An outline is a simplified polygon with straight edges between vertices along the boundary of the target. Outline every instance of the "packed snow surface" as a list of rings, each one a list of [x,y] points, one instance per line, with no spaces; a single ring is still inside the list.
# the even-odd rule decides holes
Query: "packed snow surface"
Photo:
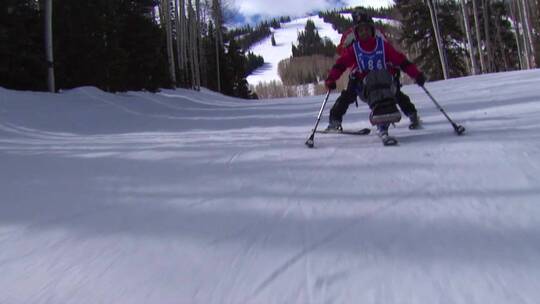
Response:
[[[401,141],[398,147],[383,147],[377,136],[316,135],[314,149],[304,146],[324,97],[256,101],[235,99],[207,91],[165,90],[159,93],[137,92],[110,94],[88,86],[56,94],[14,91],[0,88],[0,287],[0,303],[128,303],[185,304],[202,303],[286,303],[537,304],[540,296],[540,69],[455,79],[425,85],[455,121],[468,128],[463,136],[455,135],[451,126],[418,86],[404,87],[418,107],[425,128],[409,131],[406,118],[389,131]],[[343,123],[349,130],[368,126],[368,108],[361,103],[359,108],[351,107]],[[327,107],[321,125],[327,123]],[[330,106],[338,95],[332,93]]]

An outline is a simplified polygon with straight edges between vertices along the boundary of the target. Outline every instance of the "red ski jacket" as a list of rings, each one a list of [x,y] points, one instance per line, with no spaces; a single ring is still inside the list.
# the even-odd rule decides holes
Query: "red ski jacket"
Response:
[[[327,80],[328,81],[336,82],[347,68],[352,68],[352,71],[355,73],[356,79],[362,80],[368,73],[364,71],[360,71],[356,58],[353,44],[351,44],[342,51],[335,64],[330,71]],[[416,79],[419,74],[421,74],[417,67],[407,59],[405,55],[395,49],[391,44],[384,40],[384,52],[388,70],[393,74],[398,71],[394,67],[398,67],[411,77],[411,78]],[[376,38],[374,37],[361,41],[356,36],[356,41],[359,41],[362,48],[367,51],[375,50],[376,46]],[[341,40],[344,41],[343,37],[346,37],[345,32]]]
[[[346,48],[353,43],[355,39],[354,36],[354,27],[350,27],[342,34],[340,42],[336,49],[337,54],[340,55],[346,50]],[[347,41],[347,40],[351,40],[352,41]]]

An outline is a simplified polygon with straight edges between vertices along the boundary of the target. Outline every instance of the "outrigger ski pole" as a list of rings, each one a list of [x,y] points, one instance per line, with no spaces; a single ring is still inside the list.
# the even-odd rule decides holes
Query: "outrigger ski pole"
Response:
[[[314,128],[312,131],[311,135],[305,143],[305,145],[309,147],[309,148],[313,148],[314,146],[314,137],[319,123],[326,104],[329,98],[330,92],[331,92],[329,89],[324,100],[321,106],[320,110],[318,114],[316,123]]]
[[[457,135],[461,135],[465,132],[465,128],[462,126],[457,124],[451,119],[440,105],[430,93],[424,86],[421,86],[422,88],[425,92],[430,98],[436,106],[442,113],[452,125]]]

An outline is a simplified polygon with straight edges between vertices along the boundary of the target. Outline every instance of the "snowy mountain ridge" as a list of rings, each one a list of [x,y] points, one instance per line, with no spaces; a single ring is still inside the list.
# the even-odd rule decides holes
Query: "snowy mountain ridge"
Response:
[[[278,72],[278,66],[279,62],[292,56],[292,45],[297,43],[298,33],[304,31],[307,21],[310,20],[314,22],[321,38],[328,37],[335,45],[339,44],[341,36],[337,31],[333,29],[331,24],[325,23],[323,19],[316,15],[302,18],[294,19],[289,22],[281,24],[281,28],[276,29],[272,29],[276,42],[276,46],[272,46],[271,37],[268,37],[251,47],[249,51],[264,58],[265,62],[264,66],[256,70],[246,78],[249,84],[255,85],[261,82],[265,82],[276,81],[281,82]]]

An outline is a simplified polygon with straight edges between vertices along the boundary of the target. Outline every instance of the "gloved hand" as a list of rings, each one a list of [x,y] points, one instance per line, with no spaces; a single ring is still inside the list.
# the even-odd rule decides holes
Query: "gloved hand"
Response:
[[[325,85],[328,90],[332,90],[336,89],[337,85],[336,87],[336,82],[334,80],[328,79],[326,80],[325,81]]]
[[[423,73],[420,73],[416,78],[416,84],[420,86],[421,87],[423,87],[426,81],[426,79]]]

